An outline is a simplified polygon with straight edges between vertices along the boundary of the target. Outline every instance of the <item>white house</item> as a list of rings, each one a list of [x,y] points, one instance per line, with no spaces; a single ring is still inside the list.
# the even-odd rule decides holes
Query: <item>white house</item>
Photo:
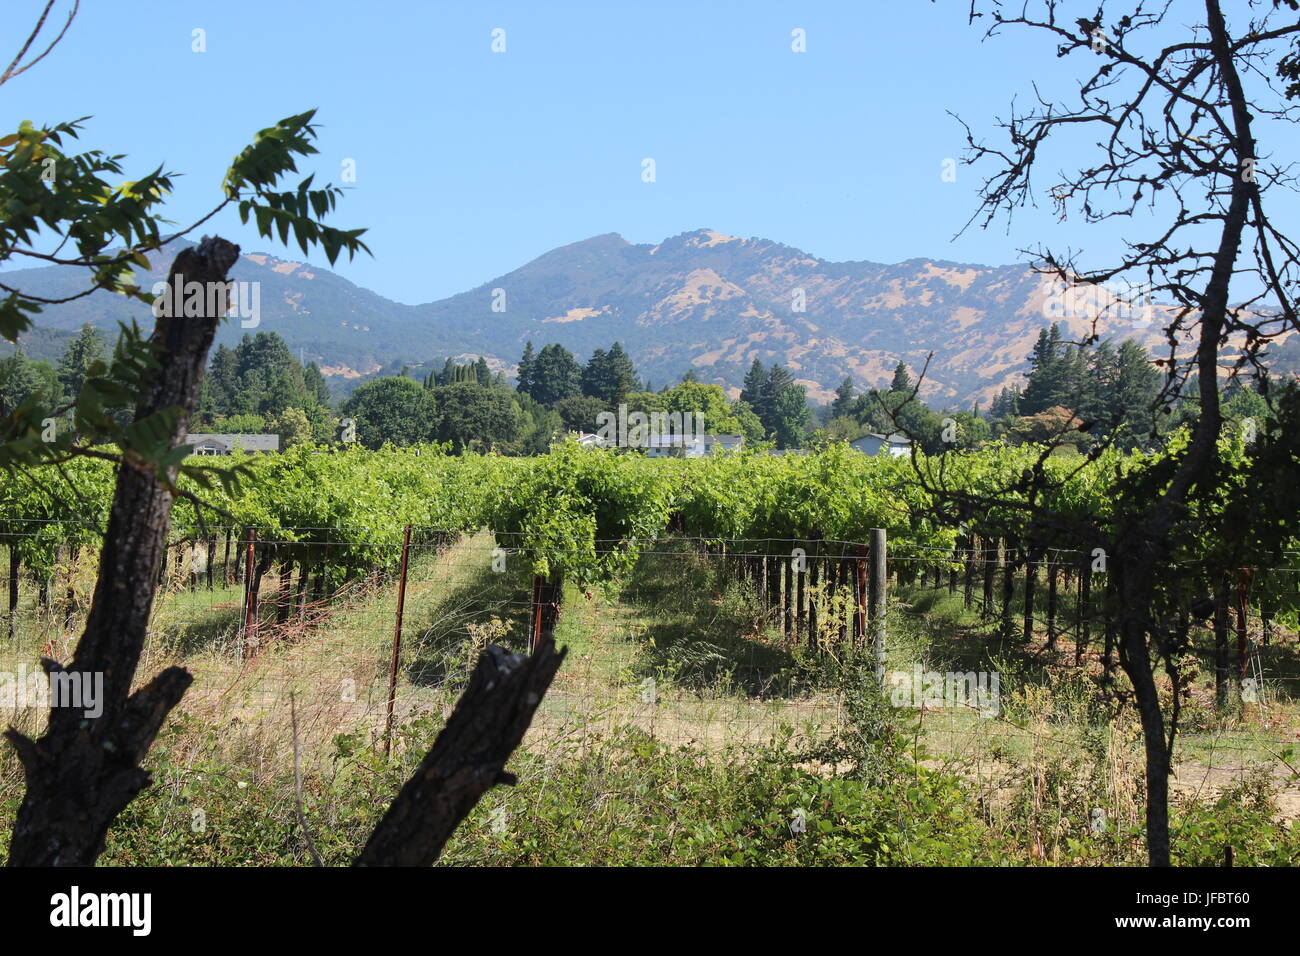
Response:
[[[279,452],[279,436],[275,434],[188,434],[183,442],[193,446],[192,455],[227,456],[239,451],[245,454]]]
[[[875,433],[870,433],[850,443],[852,448],[869,455],[875,455],[880,453],[882,449],[887,449],[887,453],[892,456],[906,456],[910,454],[911,446],[910,440],[905,436],[898,434],[883,435]]]
[[[743,447],[744,436],[703,433],[698,435],[684,435],[658,434],[649,436],[646,446],[647,457],[676,457],[697,458],[717,453],[736,451]]]

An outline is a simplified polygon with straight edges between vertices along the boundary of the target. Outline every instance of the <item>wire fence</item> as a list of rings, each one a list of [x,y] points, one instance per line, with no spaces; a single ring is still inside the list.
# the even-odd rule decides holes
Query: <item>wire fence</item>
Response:
[[[628,570],[613,582],[590,584],[535,574],[542,556],[509,534],[408,529],[405,541],[359,541],[334,529],[298,529],[275,536],[244,528],[176,529],[161,577],[140,677],[179,663],[196,676],[179,709],[259,761],[288,747],[326,755],[342,735],[387,749],[413,720],[436,726],[449,714],[483,647],[492,643],[522,654],[550,636],[570,650],[524,745],[542,750],[562,739],[591,738],[631,726],[667,745],[715,752],[773,742],[797,751],[851,727],[840,676],[854,662],[876,672],[892,704],[909,710],[933,760],[961,767],[987,789],[1018,786],[1014,766],[1076,756],[1101,735],[1137,748],[1136,723],[1115,718],[1124,687],[1098,606],[1087,602],[1077,554],[1047,554],[1026,568],[996,549],[899,548],[900,557],[887,556],[884,542],[665,539],[597,542],[596,556],[633,551]],[[1245,657],[1231,663],[1233,720],[1216,710],[1215,661],[1209,660],[1182,697],[1179,786],[1212,793],[1265,767],[1299,803],[1288,748],[1300,739],[1300,647],[1293,632],[1250,611],[1248,588],[1243,625]],[[46,568],[10,563],[9,639],[1,672],[34,672],[38,656],[69,660],[93,592],[98,554],[61,547]],[[39,720],[28,700],[6,699],[0,682],[0,702],[16,722]],[[10,531],[0,542],[21,557],[23,536]]]

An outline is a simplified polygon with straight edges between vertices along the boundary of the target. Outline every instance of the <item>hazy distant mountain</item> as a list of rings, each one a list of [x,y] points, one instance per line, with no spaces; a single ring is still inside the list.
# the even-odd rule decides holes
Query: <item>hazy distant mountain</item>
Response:
[[[322,269],[260,253],[244,254],[233,271],[233,279],[261,282],[261,330],[274,331],[339,383],[371,373],[395,361],[416,364],[436,358],[486,356],[493,368],[512,372],[525,341],[561,343],[581,356],[620,340],[645,376],[661,387],[693,367],[702,381],[722,383],[735,393],[753,359],[784,362],[814,397],[824,401],[847,374],[860,387],[885,384],[899,359],[918,370],[933,350],[925,392],[933,404],[957,407],[987,398],[1019,375],[1045,317],[1043,281],[1022,265],[992,267],[918,258],[890,266],[871,262],[830,262],[767,240],[735,238],[699,229],[652,245],[630,244],[613,232],[555,249],[505,275],[452,297],[419,306],[401,305]],[[38,319],[43,330],[26,344],[33,355],[57,353],[62,338],[87,321],[106,329],[130,315],[152,324],[148,311],[105,292],[49,309]],[[58,266],[7,272],[6,283],[50,297],[75,291],[78,271]],[[1159,344],[1158,320],[1145,330],[1113,320],[1101,328],[1105,334]],[[179,245],[154,256],[150,281],[160,278]],[[246,332],[233,317],[223,326],[217,341],[230,343]],[[1089,323],[1079,316],[1066,323],[1081,336]]]

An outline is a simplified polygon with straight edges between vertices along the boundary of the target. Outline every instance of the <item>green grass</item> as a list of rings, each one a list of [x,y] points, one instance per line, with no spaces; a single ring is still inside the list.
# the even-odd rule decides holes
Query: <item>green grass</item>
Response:
[[[678,553],[644,556],[623,581],[589,591],[567,584],[556,637],[570,653],[512,765],[521,785],[491,791],[448,845],[445,862],[472,864],[1108,864],[1141,862],[1142,749],[1132,713],[1099,694],[1095,656],[1076,669],[1071,644],[1048,656],[1040,633],[1030,645],[1002,637],[945,588],[893,587],[887,669],[996,670],[1003,676],[1002,713],[993,719],[963,708],[891,709],[872,688],[873,663],[846,649],[797,647],[773,627],[749,587],[720,575],[716,563],[683,545]],[[148,758],[158,783],[130,806],[110,836],[103,863],[290,865],[308,863],[294,807],[289,696],[297,708],[308,827],[329,863],[347,863],[438,731],[480,648],[487,642],[527,648],[531,578],[521,561],[496,574],[486,557],[492,538],[483,532],[442,553],[416,552],[409,576],[392,761],[380,749],[396,601],[394,581],[351,587],[309,626],[263,630],[268,639],[251,659],[235,653],[241,588],[171,592],[160,597],[142,677],[171,662],[191,667],[197,680]],[[1181,863],[1213,864],[1231,842],[1241,863],[1283,864],[1300,857],[1296,831],[1278,822],[1297,815],[1282,728],[1296,717],[1289,698],[1278,694],[1266,714],[1221,714],[1196,696],[1185,711],[1175,803],[1175,847]],[[0,662],[32,661],[49,642],[63,659],[77,631],[38,613],[26,589],[18,634]],[[0,828],[8,828],[22,789],[17,765],[8,749],[0,753]],[[1295,644],[1281,644],[1274,656],[1289,667]],[[1098,808],[1109,823],[1103,835],[1089,829]],[[807,822],[803,835],[790,829],[797,810]],[[41,717],[20,715],[32,731]]]

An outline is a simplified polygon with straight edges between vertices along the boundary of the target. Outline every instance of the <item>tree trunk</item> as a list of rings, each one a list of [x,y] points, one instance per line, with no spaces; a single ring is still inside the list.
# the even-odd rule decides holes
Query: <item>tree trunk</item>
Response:
[[[428,866],[436,861],[450,835],[487,790],[497,784],[514,784],[517,778],[504,770],[505,763],[522,739],[565,654],[547,640],[531,656],[513,654],[491,645],[481,655],[469,683],[435,743],[378,824],[356,862],[357,866]]]
[[[14,746],[26,775],[26,792],[17,812],[8,859],[11,866],[90,866],[101,852],[108,827],[125,806],[152,781],[140,765],[167,716],[191,684],[191,675],[183,668],[169,667],[133,694],[131,688],[144,645],[157,577],[165,558],[173,495],[152,470],[125,464],[119,467],[95,591],[84,631],[68,670],[74,674],[102,677],[101,714],[91,719],[80,708],[52,706],[45,734],[35,742],[12,728],[4,734]],[[170,426],[170,447],[182,444],[196,400],[206,358],[221,315],[158,319],[152,339],[160,363],[155,386],[136,411],[136,421],[166,409],[178,410]],[[172,264],[171,282],[221,282],[239,255],[239,247],[216,237],[180,253]],[[43,664],[51,674],[63,670],[55,661],[45,660]],[[169,483],[176,480],[176,465],[165,470]]]

